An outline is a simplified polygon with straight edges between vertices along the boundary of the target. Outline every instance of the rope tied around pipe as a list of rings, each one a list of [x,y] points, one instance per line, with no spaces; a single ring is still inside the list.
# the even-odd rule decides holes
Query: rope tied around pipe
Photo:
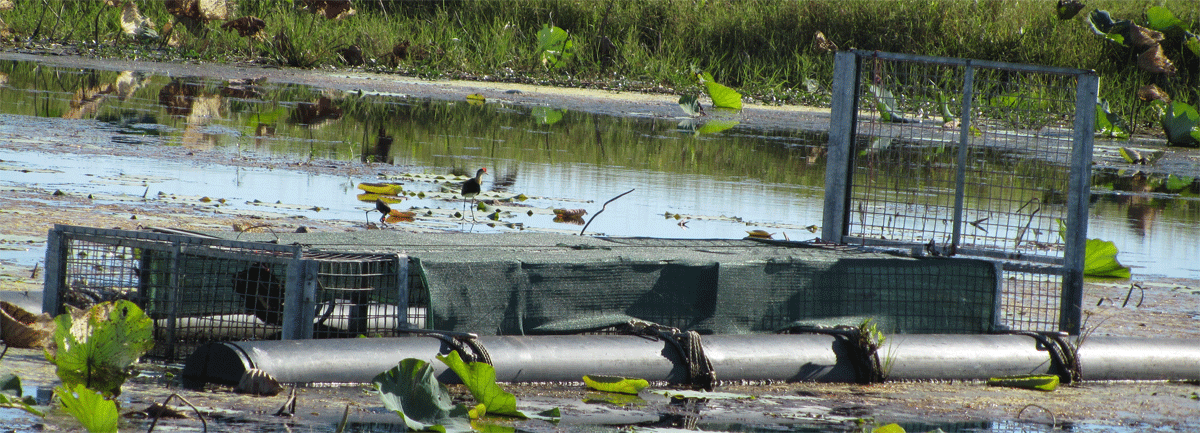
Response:
[[[489,353],[480,341],[477,334],[460,332],[416,329],[401,329],[400,331],[416,335],[420,335],[432,337],[439,339],[448,347],[450,351],[457,351],[465,363],[476,362],[481,362],[490,365],[494,365]]]
[[[782,329],[776,333],[800,334],[804,333],[830,335],[849,350],[849,360],[855,371],[856,382],[860,384],[868,384],[883,383],[888,379],[878,355],[878,350],[886,338],[871,327],[866,326],[868,322],[864,322],[862,326],[839,325],[835,326],[797,325]]]
[[[1068,334],[1061,332],[1008,331],[1007,334],[1027,336],[1032,338],[1036,341],[1038,350],[1045,350],[1049,353],[1049,357],[1052,365],[1052,373],[1058,376],[1061,384],[1068,385],[1082,380],[1082,368],[1077,356],[1078,348],[1070,342]]]
[[[700,334],[695,331],[682,331],[678,329],[654,323],[637,320],[632,320],[623,325],[620,330],[626,334],[652,337],[666,342],[679,354],[688,374],[684,383],[695,389],[702,389],[708,391],[712,391],[717,380],[716,373],[711,362],[705,354]]]

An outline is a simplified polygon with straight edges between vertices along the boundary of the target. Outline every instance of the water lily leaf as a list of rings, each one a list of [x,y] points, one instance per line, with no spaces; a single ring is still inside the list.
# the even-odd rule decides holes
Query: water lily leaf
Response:
[[[551,69],[558,69],[565,65],[574,55],[574,50],[573,43],[570,39],[567,31],[556,26],[551,26],[548,24],[544,24],[542,29],[537,32],[537,40],[538,46],[537,50],[540,54],[543,65]]]
[[[467,94],[466,99],[469,101],[475,101],[482,102],[486,101],[486,97],[479,93],[473,93],[468,95]]]
[[[1187,23],[1179,19],[1167,8],[1160,6],[1152,6],[1146,10],[1147,26],[1152,29],[1163,32],[1176,28],[1188,32],[1190,28]]]
[[[617,376],[593,375],[585,375],[583,378],[584,383],[590,388],[601,391],[635,395],[650,385],[647,380],[636,378],[628,378]]]
[[[76,384],[72,389],[65,384],[54,389],[55,394],[64,410],[79,421],[85,429],[92,433],[116,433],[118,429],[118,411],[114,401],[105,399],[100,392],[89,389],[82,384]]]
[[[119,395],[120,387],[130,375],[129,367],[153,347],[153,322],[132,302],[123,300],[115,302],[107,302],[96,305],[74,318],[71,314],[62,314],[55,318],[56,327],[53,346],[45,351],[46,358],[57,366],[56,373],[69,389],[79,384],[100,392],[107,396]]]
[[[564,110],[557,110],[542,106],[535,107],[531,110],[531,114],[537,121],[540,125],[552,125],[562,120],[564,114]]]
[[[1175,101],[1167,105],[1160,122],[1167,136],[1169,144],[1174,146],[1195,147],[1200,146],[1200,115],[1195,108],[1188,104],[1179,101]]]
[[[1047,391],[1054,391],[1060,383],[1060,378],[1056,375],[1015,375],[1015,376],[990,377],[986,383],[990,386],[996,386],[1025,389]]]
[[[471,430],[468,408],[463,405],[454,405],[446,387],[437,381],[430,366],[422,360],[409,358],[401,361],[398,366],[377,375],[372,381],[385,407],[401,416],[408,428],[415,431],[466,432]]]
[[[682,95],[679,100],[678,103],[682,110],[689,116],[698,116],[701,112],[701,106],[696,95],[692,94]]]
[[[456,350],[445,356],[440,355],[436,358],[446,364],[450,369],[456,373],[477,401],[485,406],[487,413],[524,418],[529,417],[516,408],[516,396],[502,389],[496,382],[496,377],[494,368],[486,363],[478,362],[465,363]]]
[[[1130,269],[1120,264],[1117,260],[1118,249],[1113,242],[1097,239],[1088,239],[1086,246],[1084,272],[1084,276],[1119,278],[1130,278],[1131,274]]]
[[[905,429],[898,424],[892,423],[872,429],[872,433],[906,433]]]
[[[1120,264],[1116,258],[1119,251],[1114,242],[1097,239],[1088,239],[1085,247],[1084,270],[1084,276],[1118,278],[1127,278],[1131,276],[1130,269]],[[1066,240],[1066,225],[1062,220],[1058,219],[1060,239]]]
[[[698,74],[699,81],[705,86],[706,92],[713,101],[714,107],[723,108],[728,108],[734,110],[742,110],[742,95],[736,91],[724,85],[717,83],[709,73],[705,72]]]
[[[1120,116],[1112,112],[1107,100],[1098,100],[1096,106],[1095,127],[1097,135],[1113,138],[1128,139],[1130,135],[1125,122]]]

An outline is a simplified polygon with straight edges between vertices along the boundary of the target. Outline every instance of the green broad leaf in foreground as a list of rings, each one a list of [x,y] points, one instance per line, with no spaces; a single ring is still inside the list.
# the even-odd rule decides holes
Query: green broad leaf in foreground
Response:
[[[1174,28],[1182,30],[1186,32],[1190,30],[1189,26],[1183,21],[1179,19],[1167,8],[1160,6],[1152,6],[1146,10],[1147,26],[1151,29],[1162,32],[1166,32]]]
[[[516,408],[516,396],[502,389],[496,382],[495,369],[490,365],[480,362],[465,363],[456,350],[445,356],[440,355],[436,358],[446,364],[450,369],[456,373],[477,401],[486,407],[486,413],[491,414],[525,418],[529,417]]]
[[[742,95],[736,91],[724,85],[717,83],[709,73],[705,72],[697,74],[699,81],[705,86],[706,92],[713,101],[714,108],[726,108],[734,110],[742,110]]]
[[[468,408],[463,405],[454,405],[446,387],[437,381],[430,366],[422,360],[409,358],[401,361],[398,366],[377,375],[372,381],[385,407],[401,416],[408,428],[414,431],[436,431],[444,433],[466,432],[471,430]]]
[[[628,378],[617,376],[593,375],[585,375],[583,378],[584,383],[590,388],[600,391],[635,395],[650,385],[647,380],[635,378]]]
[[[1128,139],[1130,135],[1127,128],[1124,120],[1118,115],[1111,112],[1109,104],[1107,100],[1098,100],[1096,105],[1095,128],[1097,135],[1113,138]]]
[[[538,45],[537,50],[540,54],[543,65],[551,69],[557,69],[565,66],[574,55],[574,50],[573,43],[570,39],[567,31],[561,28],[544,24],[542,29],[538,31],[536,36]]]
[[[1188,147],[1200,147],[1200,115],[1195,108],[1188,104],[1178,101],[1174,101],[1167,105],[1160,122],[1167,136],[1169,145]]]
[[[55,318],[56,328],[52,346],[45,351],[45,358],[57,366],[56,373],[69,390],[79,384],[108,396],[119,395],[121,386],[131,373],[129,367],[153,347],[153,323],[135,303],[122,300],[97,304],[78,318],[74,318],[69,314],[62,314]]]
[[[86,430],[92,433],[114,433],[118,431],[118,411],[114,401],[105,399],[100,392],[94,391],[81,384],[77,384],[70,390],[66,385],[55,387],[54,391],[64,411],[78,420]]]
[[[701,107],[697,96],[692,94],[681,95],[678,103],[681,109],[688,115],[693,117],[699,115],[701,112]]]

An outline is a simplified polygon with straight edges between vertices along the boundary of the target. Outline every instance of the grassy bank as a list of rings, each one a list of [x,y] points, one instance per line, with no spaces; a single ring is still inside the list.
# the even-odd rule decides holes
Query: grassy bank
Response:
[[[1053,1],[982,0],[976,1],[787,1],[643,0],[639,1],[537,0],[352,1],[357,14],[333,21],[299,9],[303,1],[243,1],[229,9],[229,19],[250,15],[263,19],[267,25],[257,38],[246,39],[219,27],[225,20],[213,20],[201,25],[164,27],[175,20],[162,1],[136,1],[141,13],[153,22],[159,39],[126,37],[121,28],[121,9],[97,0],[75,1],[18,1],[15,9],[0,13],[11,33],[7,44],[35,42],[83,43],[98,55],[161,59],[262,62],[305,67],[344,66],[337,51],[354,45],[361,48],[368,69],[421,76],[487,79],[641,90],[673,91],[695,85],[692,68],[704,70],[747,96],[766,103],[825,105],[832,74],[832,54],[818,52],[811,46],[818,30],[839,47],[1095,69],[1103,75],[1102,93],[1128,118],[1146,120],[1135,97],[1136,88],[1154,82],[1177,99],[1194,103],[1199,98],[1200,59],[1174,42],[1162,43],[1179,71],[1173,78],[1140,71],[1135,62],[1138,52],[1094,35],[1086,22],[1093,9],[1108,10],[1114,18],[1145,24],[1145,9],[1161,4],[1194,29],[1200,29],[1200,12],[1192,0],[1140,1],[1089,1],[1086,8],[1071,20],[1058,19]],[[569,32],[574,56],[557,69],[542,61],[537,34],[547,24]],[[397,44],[407,44],[405,50],[393,50]]]

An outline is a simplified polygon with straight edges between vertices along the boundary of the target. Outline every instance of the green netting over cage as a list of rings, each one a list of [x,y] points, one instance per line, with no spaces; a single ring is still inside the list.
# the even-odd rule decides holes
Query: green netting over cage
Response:
[[[715,254],[687,248],[663,253],[661,260],[619,255],[572,262],[560,258],[514,257],[506,259],[464,256],[420,259],[419,263],[430,297],[430,325],[437,329],[504,335],[524,335],[594,331],[634,319],[707,333],[736,334],[773,332],[795,324],[828,325],[856,325],[869,316],[893,333],[982,333],[995,331],[998,273],[995,263],[980,260],[914,259],[840,249],[776,247],[776,258],[725,248],[720,261],[687,256]]]

